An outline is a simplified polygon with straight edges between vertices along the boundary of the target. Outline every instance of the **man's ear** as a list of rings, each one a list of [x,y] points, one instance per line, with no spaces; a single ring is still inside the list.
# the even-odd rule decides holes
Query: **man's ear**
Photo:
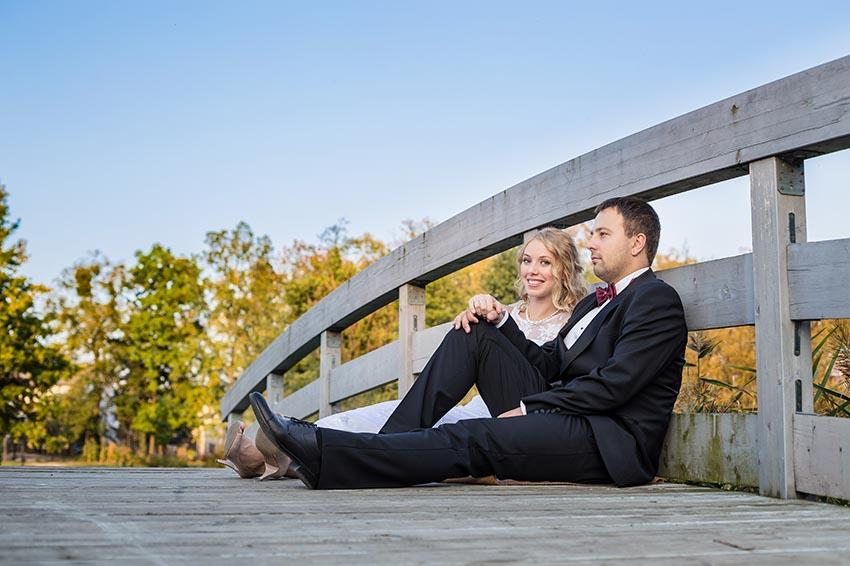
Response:
[[[635,257],[643,253],[646,246],[646,235],[642,233],[638,233],[635,237],[631,250],[631,256]]]

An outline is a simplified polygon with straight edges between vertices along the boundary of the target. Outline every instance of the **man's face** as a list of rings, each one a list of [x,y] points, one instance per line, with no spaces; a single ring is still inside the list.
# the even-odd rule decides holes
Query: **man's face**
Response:
[[[592,237],[588,243],[594,274],[602,280],[608,283],[614,283],[640,267],[636,265],[636,257],[634,253],[637,235],[630,237],[626,236],[623,217],[615,208],[606,208],[598,213],[595,219]]]

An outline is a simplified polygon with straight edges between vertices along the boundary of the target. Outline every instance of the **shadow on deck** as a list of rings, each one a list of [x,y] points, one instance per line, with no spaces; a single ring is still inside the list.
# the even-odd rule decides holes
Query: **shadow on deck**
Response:
[[[309,491],[296,480],[265,482],[239,479],[226,469],[4,468],[0,471],[0,563],[64,561],[171,564],[191,562],[218,563],[351,563],[600,562],[626,560],[657,564],[766,562],[845,563],[850,549],[850,508],[795,500],[778,500],[747,493],[729,492],[678,484],[663,484],[631,488],[559,484],[508,486],[480,486],[441,484],[405,489],[344,491]]]

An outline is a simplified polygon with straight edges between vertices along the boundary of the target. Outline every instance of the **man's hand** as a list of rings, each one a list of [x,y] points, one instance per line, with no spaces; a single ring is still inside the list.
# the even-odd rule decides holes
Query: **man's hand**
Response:
[[[455,330],[463,328],[466,333],[471,333],[471,324],[477,324],[480,318],[484,318],[487,322],[494,323],[498,322],[502,315],[504,308],[492,295],[480,294],[472,297],[469,301],[468,308],[457,316],[454,320],[453,325]]]
[[[510,410],[499,415],[497,418],[507,418],[520,416],[524,416],[520,407]]]

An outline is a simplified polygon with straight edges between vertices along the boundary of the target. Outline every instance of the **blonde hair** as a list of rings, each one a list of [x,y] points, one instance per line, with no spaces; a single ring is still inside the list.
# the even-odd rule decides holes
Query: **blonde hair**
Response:
[[[572,237],[567,231],[552,227],[546,227],[541,229],[531,238],[519,248],[517,256],[517,277],[514,285],[518,296],[522,302],[521,308],[524,308],[528,300],[527,290],[520,274],[523,256],[527,246],[532,240],[539,240],[553,257],[552,274],[556,282],[552,295],[553,304],[557,309],[570,312],[575,306],[587,293],[587,289],[583,275],[583,269],[579,260],[579,253]]]

